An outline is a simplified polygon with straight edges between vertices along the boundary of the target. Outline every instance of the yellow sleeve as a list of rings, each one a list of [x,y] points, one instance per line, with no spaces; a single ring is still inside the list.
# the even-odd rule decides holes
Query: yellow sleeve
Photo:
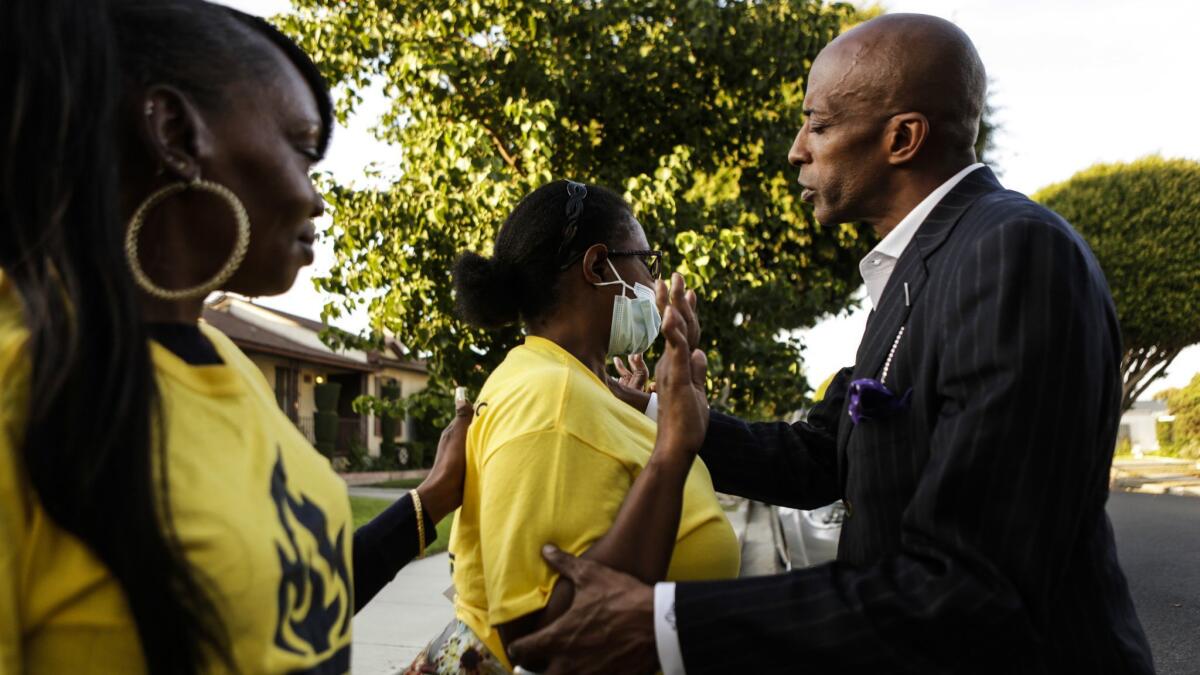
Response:
[[[17,356],[15,345],[0,345],[0,358],[0,458],[0,673],[18,673],[23,671],[20,583],[23,576],[21,558],[25,549],[27,505],[20,478],[24,475],[17,455],[19,451],[24,407],[21,394],[28,381],[26,369]]]
[[[830,375],[819,385],[814,394],[813,401],[815,403],[822,401],[824,398],[828,388],[839,371],[836,371]]]
[[[489,454],[480,469],[480,540],[488,608],[488,622],[494,627],[545,607],[558,575],[542,560],[541,547],[548,542],[579,556],[608,530],[635,477],[623,463],[566,432],[553,430],[526,434],[509,441]]]

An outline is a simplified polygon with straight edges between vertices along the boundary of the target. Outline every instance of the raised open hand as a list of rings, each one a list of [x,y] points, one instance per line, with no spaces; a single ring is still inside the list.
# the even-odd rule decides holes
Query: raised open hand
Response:
[[[707,360],[703,352],[693,347],[691,340],[694,335],[698,341],[699,325],[695,309],[695,293],[687,290],[681,275],[677,273],[672,276],[670,289],[665,293],[668,302],[663,312],[662,332],[665,339],[665,353],[657,364],[655,376],[659,401],[657,450],[694,454],[698,452],[706,434],[708,422],[708,405],[705,387]]]
[[[681,313],[685,328],[685,333],[689,350],[698,349],[701,332],[697,309],[697,296],[694,290],[687,289],[682,277],[679,273],[673,273],[669,284],[662,279],[656,280],[656,300],[660,313],[665,317],[667,306],[673,306]]]

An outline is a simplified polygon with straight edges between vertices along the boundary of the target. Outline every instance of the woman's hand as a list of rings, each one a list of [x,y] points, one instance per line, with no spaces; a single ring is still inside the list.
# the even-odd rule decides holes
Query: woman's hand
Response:
[[[703,352],[693,346],[699,335],[699,322],[696,313],[696,295],[687,289],[681,275],[677,273],[672,276],[670,289],[660,280],[659,295],[667,298],[662,327],[665,343],[665,352],[656,367],[655,377],[659,399],[658,420],[658,438],[654,454],[661,452],[689,461],[700,450],[708,427],[708,404],[705,387],[707,361]]]
[[[649,369],[645,362],[642,354],[636,353],[628,355],[628,368],[619,356],[613,357],[613,363],[619,375],[617,382],[620,386],[639,391],[644,391],[649,375]]]
[[[433,467],[427,477],[416,489],[423,505],[434,524],[461,506],[465,472],[465,449],[467,432],[473,419],[473,405],[464,397],[455,397],[455,416],[441,434]]]
[[[674,306],[683,311],[684,329],[689,350],[698,349],[701,332],[697,309],[697,296],[694,290],[687,289],[682,277],[679,273],[673,273],[670,285],[662,279],[657,280],[655,289],[658,308],[664,319],[663,331],[665,335],[665,316],[668,306]],[[678,295],[676,295],[676,284],[678,284]]]
[[[629,366],[627,367],[620,357],[614,357],[613,362],[620,376],[619,378],[606,378],[606,382],[610,390],[617,398],[641,412],[645,412],[649,402],[650,396],[646,388],[646,382],[649,376],[649,370],[641,354],[633,354],[628,357]]]

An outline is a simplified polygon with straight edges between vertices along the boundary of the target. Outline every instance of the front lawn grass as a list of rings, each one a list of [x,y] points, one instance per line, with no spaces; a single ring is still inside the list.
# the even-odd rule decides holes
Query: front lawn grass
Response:
[[[368,497],[350,496],[354,527],[357,529],[371,520],[391,505],[392,501]],[[437,539],[427,547],[426,554],[431,555],[446,551],[452,528],[453,514],[450,514],[437,524]]]

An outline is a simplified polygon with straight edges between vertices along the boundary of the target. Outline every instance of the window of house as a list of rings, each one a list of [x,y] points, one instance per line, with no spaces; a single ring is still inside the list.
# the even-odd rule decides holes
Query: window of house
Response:
[[[298,422],[299,410],[299,393],[298,389],[299,371],[294,368],[283,366],[275,366],[275,392],[277,403],[282,411],[294,422]]]

